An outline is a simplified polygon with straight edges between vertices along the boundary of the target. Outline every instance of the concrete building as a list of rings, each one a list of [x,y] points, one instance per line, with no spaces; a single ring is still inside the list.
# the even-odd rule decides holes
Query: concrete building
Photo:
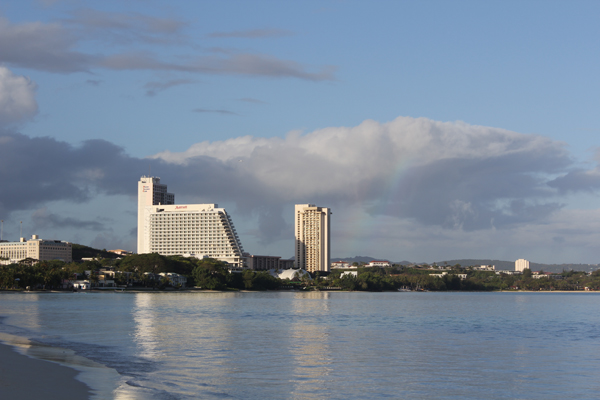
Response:
[[[530,269],[529,263],[530,262],[524,259],[519,259],[515,261],[515,271],[523,272],[526,269]]]
[[[279,268],[280,270],[293,269],[295,265],[295,260],[293,259],[280,259],[279,262]]]
[[[353,266],[348,262],[341,261],[338,261],[330,263],[331,269],[343,269],[350,268]]]
[[[256,270],[270,270],[272,269],[277,270],[281,268],[279,261],[281,257],[275,256],[271,256],[249,255],[245,255],[246,261],[246,265],[249,269]]]
[[[36,235],[32,235],[31,239],[20,238],[20,242],[0,242],[0,264],[8,265],[28,258],[41,261],[58,260],[66,262],[72,262],[72,243],[58,240],[47,240],[41,239]]]
[[[201,258],[209,257],[227,262],[235,269],[244,268],[243,249],[232,221],[230,217],[223,208],[218,208],[218,204],[187,204],[183,205],[167,204],[147,204],[154,201],[161,196],[149,193],[160,192],[165,201],[174,202],[174,195],[166,192],[166,185],[161,185],[160,191],[155,188],[160,178],[142,177],[138,184],[138,253],[156,253],[169,256],[174,255],[186,255]]]
[[[310,272],[330,270],[330,208],[320,207],[310,204],[296,204],[295,209],[295,254],[296,268],[303,269]]]
[[[372,261],[366,265],[364,266],[367,267],[391,267],[391,263],[388,261],[380,261],[374,260]]]

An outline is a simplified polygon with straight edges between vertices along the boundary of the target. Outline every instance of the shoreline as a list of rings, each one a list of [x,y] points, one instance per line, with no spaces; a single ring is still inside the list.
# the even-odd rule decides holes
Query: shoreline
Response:
[[[21,336],[0,332],[0,393],[8,394],[7,398],[14,399],[36,399],[40,398],[52,400],[105,399],[114,399],[117,392],[123,392],[122,384],[124,379],[116,370],[76,354],[73,350],[44,344],[33,341]]]
[[[6,399],[37,399],[60,400],[72,400],[91,399],[92,391],[90,387],[77,379],[80,371],[57,363],[27,356],[18,352],[16,347],[0,342],[0,391]]]
[[[28,290],[0,289],[0,293],[42,294],[59,293],[65,294],[78,293],[128,293],[132,294],[145,293],[154,293],[158,294],[165,293],[255,293],[278,292],[303,293],[313,293],[317,292],[328,293],[393,293],[397,292],[408,293],[423,293],[427,292],[434,293],[571,293],[575,294],[584,293],[600,293],[600,291],[590,290],[503,290],[481,291],[469,291],[453,290],[439,291],[427,290],[419,291],[415,290],[409,291],[399,291],[395,290],[379,291],[347,290],[292,290],[288,289],[280,290],[264,290],[260,291],[244,290],[219,290],[197,289],[165,290],[129,289],[122,290],[102,289],[98,290],[96,289],[80,290],[76,292],[68,290]]]

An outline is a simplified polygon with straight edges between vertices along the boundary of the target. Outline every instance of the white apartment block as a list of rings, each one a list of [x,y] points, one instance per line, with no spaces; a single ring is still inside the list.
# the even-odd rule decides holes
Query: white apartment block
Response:
[[[310,204],[297,204],[295,207],[295,253],[296,267],[310,272],[330,270],[330,208],[320,207]]]
[[[20,238],[20,242],[0,242],[0,264],[6,265],[18,262],[28,258],[41,261],[56,260],[60,260],[66,262],[72,262],[72,243],[63,241],[53,240],[47,240],[41,239],[36,235],[32,235],[31,239]]]
[[[148,204],[148,197],[153,196],[152,191],[145,188],[155,182],[159,182],[159,178],[142,177],[138,185],[139,206],[138,213],[138,253],[156,253],[167,256],[176,255],[189,255],[201,258],[208,257],[227,262],[234,268],[244,268],[243,248],[230,217],[223,208],[218,208],[218,204],[186,204],[182,205],[168,204]],[[166,193],[166,185],[164,185],[165,201],[174,201],[174,195]],[[143,185],[143,180],[152,183]]]
[[[525,268],[526,269],[530,269],[529,263],[530,262],[524,259],[519,259],[515,261],[515,271],[523,272]]]

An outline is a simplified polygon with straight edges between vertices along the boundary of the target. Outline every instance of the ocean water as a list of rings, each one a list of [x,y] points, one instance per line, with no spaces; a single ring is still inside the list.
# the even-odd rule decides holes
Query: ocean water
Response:
[[[19,347],[23,353],[74,366],[82,371],[81,379],[93,387],[96,399],[353,399],[377,398],[412,399],[597,399],[600,395],[600,294],[578,293],[342,293],[336,292],[166,293],[0,293],[0,339]]]

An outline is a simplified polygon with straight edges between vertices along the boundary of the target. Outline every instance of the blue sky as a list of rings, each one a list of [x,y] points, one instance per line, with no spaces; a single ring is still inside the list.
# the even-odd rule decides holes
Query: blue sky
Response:
[[[334,257],[366,255],[394,260],[433,261],[455,258],[530,259],[535,262],[598,262],[598,193],[600,177],[596,156],[600,126],[597,116],[600,94],[598,37],[600,4],[592,1],[330,1],[278,2],[274,1],[168,2],[4,1],[0,6],[0,161],[0,207],[5,239],[16,239],[21,220],[25,232],[108,248],[117,247],[135,250],[135,194],[137,178],[151,170],[176,193],[177,202],[214,202],[226,207],[236,223],[245,249],[255,254],[292,255],[292,204],[310,202],[334,209],[332,247]]]

